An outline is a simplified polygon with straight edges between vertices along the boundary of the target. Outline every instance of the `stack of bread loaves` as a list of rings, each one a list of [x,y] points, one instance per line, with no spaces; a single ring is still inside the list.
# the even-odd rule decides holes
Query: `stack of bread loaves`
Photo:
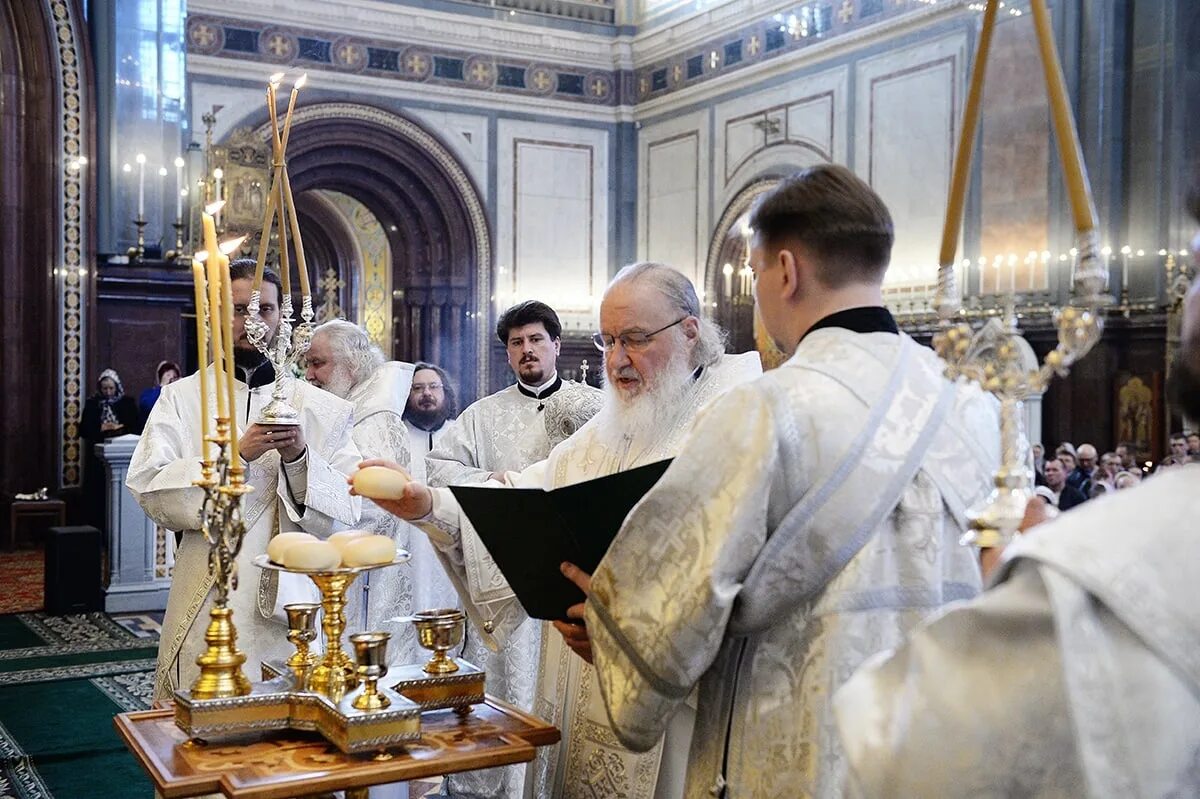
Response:
[[[375,534],[365,530],[347,530],[332,534],[327,540],[321,540],[310,534],[301,532],[283,532],[271,539],[267,550],[268,558],[273,562],[288,568],[310,571],[328,570],[345,567],[363,567],[390,563],[396,558],[396,544],[390,537]]]

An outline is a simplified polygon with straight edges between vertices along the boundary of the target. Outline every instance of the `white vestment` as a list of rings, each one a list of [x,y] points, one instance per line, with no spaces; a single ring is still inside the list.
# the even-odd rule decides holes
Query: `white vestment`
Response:
[[[285,599],[285,586],[314,602],[316,587],[295,575],[283,575],[293,581],[278,581],[279,573],[252,566],[254,556],[265,553],[270,538],[278,531],[299,530],[323,537],[357,522],[361,500],[349,495],[346,477],[361,459],[351,439],[352,405],[329,393],[297,381],[290,401],[299,412],[308,452],[295,464],[282,465],[278,451],[270,450],[246,465],[245,480],[254,490],[243,498],[241,507],[246,533],[236,564],[238,587],[228,595],[240,648],[247,656],[245,673],[252,681],[260,678],[259,662],[269,659],[285,659],[295,649],[287,640],[281,603],[298,599],[295,594]],[[199,377],[195,374],[163,387],[132,458],[125,483],[150,519],[169,530],[183,531],[163,625],[156,674],[156,697],[169,697],[174,689],[188,689],[200,672],[194,660],[206,647],[203,638],[215,596],[214,577],[209,570],[209,545],[197,528],[204,492],[192,483],[201,478]],[[243,431],[271,398],[271,384],[251,389],[239,380],[235,399],[238,430]],[[215,381],[210,366],[208,409],[216,414]]]
[[[884,796],[1099,798],[1200,796],[1200,613],[1195,608],[1200,562],[1195,556],[1195,520],[1200,518],[1200,465],[1188,465],[1151,478],[1136,488],[1097,498],[1020,538],[1010,546],[992,587],[976,600],[956,606],[914,632],[905,644],[865,666],[847,682],[836,697],[838,723],[855,778],[852,795]]]
[[[582,383],[562,380],[559,388],[548,394],[555,381],[544,387],[541,397],[529,396],[514,384],[475,402],[464,410],[426,459],[429,486],[443,486],[485,482],[492,472],[518,471],[547,457],[553,445],[545,424],[547,404],[572,404],[588,399],[592,400],[592,414],[601,406],[602,391]]]
[[[402,520],[367,499],[363,499],[359,528],[391,537],[399,548],[409,551],[411,558],[407,564],[364,572],[350,587],[345,614],[347,622],[346,635],[362,631],[385,631],[392,634],[388,645],[388,663],[399,664],[423,663],[429,654],[417,645],[415,629],[410,622],[394,622],[389,619],[410,615],[416,611],[457,605],[457,596],[427,537]],[[346,398],[354,405],[353,439],[364,459],[378,458],[391,460],[408,469],[410,465],[409,432],[401,418],[413,377],[413,365],[392,361],[381,365],[370,378],[355,386]]]
[[[409,473],[415,481],[423,483],[427,482],[426,467],[426,458],[430,452],[454,425],[454,420],[447,418],[440,427],[432,431],[425,430],[408,421],[404,423],[409,435],[410,464]]]
[[[664,742],[660,741],[649,754],[638,755],[621,746],[610,729],[592,668],[572,653],[548,623],[529,619],[448,490],[434,491],[433,526],[425,525],[438,547],[476,625],[490,631],[486,641],[510,659],[522,658],[531,676],[536,669],[536,687],[530,679],[528,692],[516,698],[520,704],[559,727],[563,741],[552,747],[542,747],[526,781],[525,796],[532,799],[618,796],[630,799],[677,797],[682,794],[682,768],[660,767],[675,754],[686,751],[691,732],[691,716],[682,712]],[[522,487],[557,488],[674,457],[701,408],[724,391],[762,375],[758,353],[740,355],[727,355],[703,370],[680,402],[662,411],[661,424],[642,435],[615,436],[595,417],[553,450],[548,458],[517,474],[505,475],[509,483]]]
[[[965,528],[965,510],[988,491],[999,456],[996,402],[976,388],[947,382],[940,359],[904,335],[829,327],[809,332],[788,362],[748,385],[730,391],[706,409],[668,471],[632,511],[592,579],[586,615],[601,692],[617,738],[638,751],[652,747],[685,699],[699,686],[696,724],[688,765],[686,797],[768,798],[836,796],[844,780],[845,764],[833,726],[831,693],[866,657],[901,640],[903,634],[940,605],[977,594],[981,580],[974,552],[956,543]]]
[[[547,430],[548,419],[565,419],[574,424],[581,411],[587,419],[601,406],[602,392],[584,384],[556,378],[537,391],[541,397],[524,394],[515,384],[471,404],[447,429],[425,461],[430,487],[486,482],[492,472],[518,471],[546,458],[555,442],[564,438],[562,429]],[[487,671],[487,692],[527,708],[537,669],[538,626],[530,624],[516,632],[503,652],[489,647],[477,626],[468,629],[462,657]],[[447,783],[447,791],[453,796],[506,797],[519,793],[525,780],[523,765],[502,769],[453,775]]]

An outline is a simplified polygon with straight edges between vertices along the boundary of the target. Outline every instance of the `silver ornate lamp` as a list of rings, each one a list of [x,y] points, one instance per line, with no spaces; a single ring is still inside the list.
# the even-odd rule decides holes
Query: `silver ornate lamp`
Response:
[[[987,0],[954,167],[941,248],[935,305],[941,329],[934,339],[934,347],[947,364],[948,377],[973,379],[999,398],[1001,418],[1001,461],[990,496],[968,511],[971,529],[963,541],[981,547],[1002,546],[1017,532],[1033,488],[1028,446],[1022,427],[1021,406],[1025,396],[1044,390],[1054,376],[1065,376],[1072,364],[1088,353],[1101,336],[1102,322],[1101,308],[1113,300],[1107,293],[1108,271],[1100,256],[1095,211],[1045,0],[1030,0],[1058,147],[1075,225],[1077,257],[1069,306],[1053,311],[1059,343],[1037,370],[1021,368],[1015,310],[1011,298],[1001,318],[991,318],[977,331],[959,319],[962,307],[954,267],[973,150],[980,117],[980,103],[989,52],[1001,0]]]

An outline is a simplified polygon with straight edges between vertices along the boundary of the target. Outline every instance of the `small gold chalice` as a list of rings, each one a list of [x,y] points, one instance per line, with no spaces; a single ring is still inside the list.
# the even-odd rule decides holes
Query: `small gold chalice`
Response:
[[[353,707],[359,710],[379,710],[389,707],[391,702],[388,697],[379,693],[377,687],[378,680],[387,674],[386,656],[387,644],[391,634],[385,632],[364,632],[350,635],[350,640],[354,648],[357,664],[356,671],[363,688],[361,694],[353,700]]]
[[[465,628],[465,613],[460,609],[444,608],[418,612],[409,618],[417,629],[419,646],[434,652],[434,656],[424,665],[423,670],[430,674],[448,674],[458,671],[459,665],[446,655],[447,651],[460,644],[463,640]]]
[[[294,603],[283,606],[288,620],[288,640],[296,647],[296,651],[289,658],[286,664],[296,677],[297,688],[306,689],[310,671],[318,660],[316,654],[310,651],[309,645],[316,637],[316,616],[321,606],[317,603]]]

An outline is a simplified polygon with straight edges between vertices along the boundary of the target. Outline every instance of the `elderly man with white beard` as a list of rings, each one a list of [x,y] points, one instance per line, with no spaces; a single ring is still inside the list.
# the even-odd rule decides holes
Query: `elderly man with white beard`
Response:
[[[722,334],[703,314],[691,281],[673,268],[657,263],[640,263],[622,269],[609,284],[600,307],[601,332],[594,338],[605,359],[606,389],[604,408],[572,436],[556,446],[546,460],[504,476],[507,485],[553,489],[674,457],[699,410],[716,396],[761,374],[759,354],[724,355]],[[560,744],[542,749],[526,780],[526,797],[624,796],[630,799],[666,799],[681,796],[694,712],[685,705],[667,727],[665,735],[649,752],[636,754],[619,745],[611,732],[592,668],[573,655],[559,635],[545,634],[544,624],[528,618],[447,489],[433,489],[410,482],[401,501],[379,503],[403,518],[418,521],[437,546],[469,612],[487,634],[488,644],[515,657],[529,657],[504,647],[522,625],[538,625],[542,632],[535,695],[524,699],[536,714],[550,720],[563,731]]]
[[[407,467],[410,462],[409,437],[402,415],[413,378],[413,364],[387,361],[363,329],[347,321],[334,319],[317,327],[306,357],[306,378],[308,382],[354,404],[352,438],[365,458],[384,458]],[[370,502],[364,502],[358,527],[394,538],[397,546],[408,550],[413,557],[407,566],[364,573],[352,587],[345,614],[348,624],[347,634],[364,630],[381,630],[391,633],[388,656],[392,663],[418,662],[422,656],[412,624],[388,621],[420,610],[455,604],[457,598],[426,536],[414,533],[412,527]]]

